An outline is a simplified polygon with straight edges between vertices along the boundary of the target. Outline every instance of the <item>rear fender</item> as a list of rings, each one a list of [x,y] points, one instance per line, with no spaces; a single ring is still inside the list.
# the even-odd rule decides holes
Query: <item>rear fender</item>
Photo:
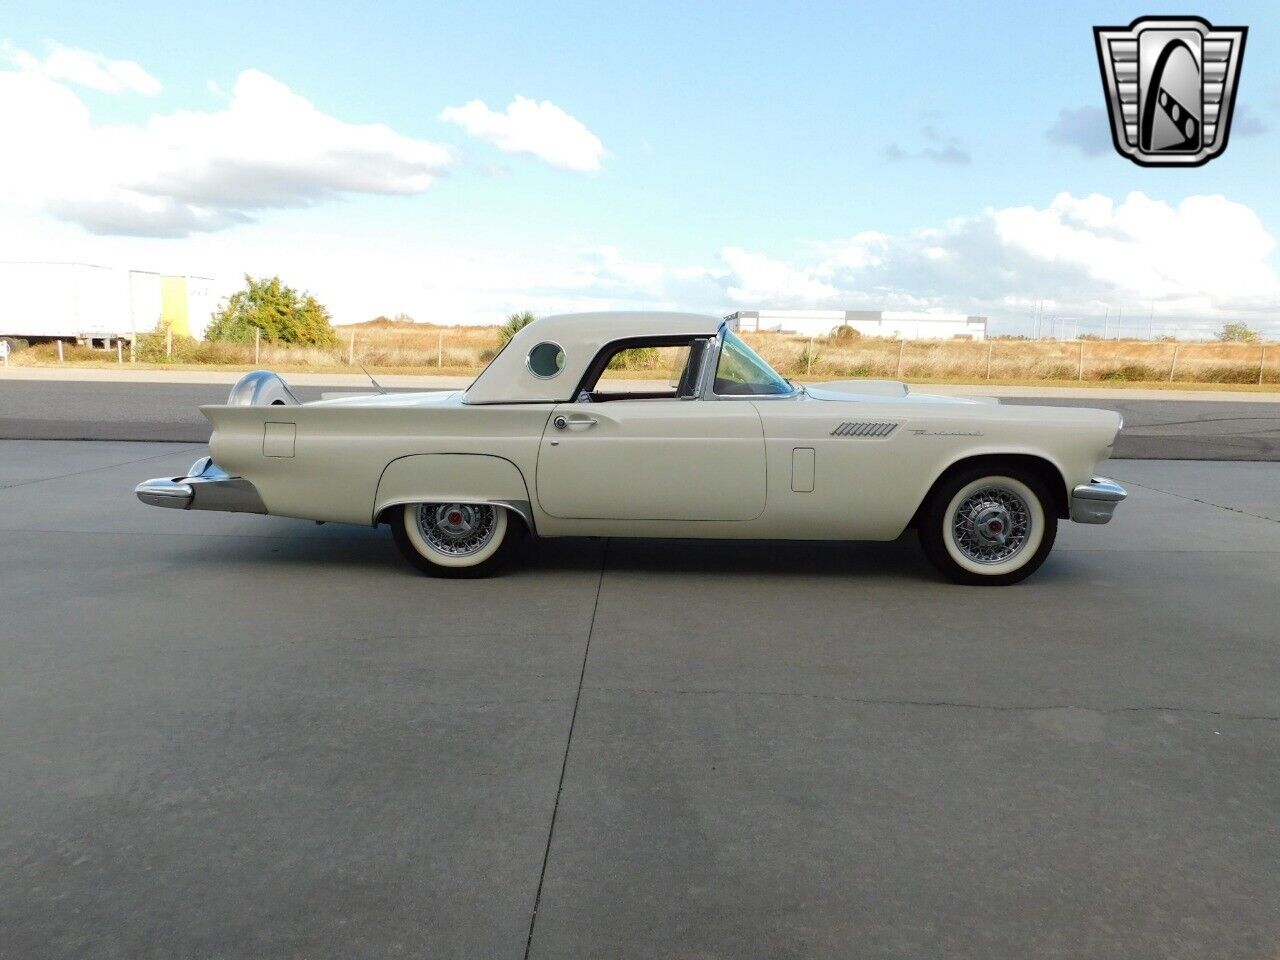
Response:
[[[371,519],[375,525],[389,508],[409,503],[444,502],[489,503],[506,507],[522,518],[531,533],[535,532],[527,485],[518,467],[506,458],[481,454],[421,454],[402,457],[392,461],[384,470],[378,483]]]

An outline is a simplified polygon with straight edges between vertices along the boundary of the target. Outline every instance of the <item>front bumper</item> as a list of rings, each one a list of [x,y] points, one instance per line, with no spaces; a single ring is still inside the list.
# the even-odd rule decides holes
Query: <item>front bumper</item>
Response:
[[[1076,486],[1072,491],[1070,505],[1070,517],[1075,522],[1091,524],[1104,524],[1110,521],[1117,504],[1126,498],[1127,492],[1120,484],[1108,478],[1093,478],[1089,483]]]
[[[151,479],[136,485],[135,494],[142,503],[167,508],[267,514],[267,509],[253,484],[244,478],[231,476],[216,466],[209,457],[203,457],[195,463],[185,477]]]

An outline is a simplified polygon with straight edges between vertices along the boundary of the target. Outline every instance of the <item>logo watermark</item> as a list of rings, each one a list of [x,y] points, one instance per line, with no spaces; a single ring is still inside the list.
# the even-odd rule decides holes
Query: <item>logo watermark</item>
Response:
[[[1234,106],[1237,83],[1248,27],[1215,27],[1199,17],[1142,17],[1125,26],[1093,28],[1116,151],[1142,166],[1199,166],[1220,154],[1226,148]]]

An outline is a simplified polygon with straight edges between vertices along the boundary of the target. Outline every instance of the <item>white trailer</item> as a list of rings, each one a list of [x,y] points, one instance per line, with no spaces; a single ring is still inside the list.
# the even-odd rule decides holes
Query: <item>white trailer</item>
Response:
[[[136,334],[151,332],[165,322],[178,334],[201,337],[216,304],[215,283],[211,278],[166,276],[159,273],[81,263],[0,261],[0,336],[39,340],[63,339],[110,347],[116,339],[131,340]]]

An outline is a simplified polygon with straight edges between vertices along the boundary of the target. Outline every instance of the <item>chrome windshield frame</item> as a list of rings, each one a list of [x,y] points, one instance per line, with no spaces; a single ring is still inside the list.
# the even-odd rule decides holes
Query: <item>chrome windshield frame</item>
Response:
[[[719,395],[714,392],[715,373],[718,368],[721,354],[729,327],[727,321],[723,321],[718,329],[714,349],[707,351],[708,355],[704,363],[699,394],[701,400],[728,401],[756,400],[767,401],[794,399],[804,394],[804,387],[796,385],[773,369],[763,358],[759,358],[778,378],[792,387],[790,393],[770,394]]]

